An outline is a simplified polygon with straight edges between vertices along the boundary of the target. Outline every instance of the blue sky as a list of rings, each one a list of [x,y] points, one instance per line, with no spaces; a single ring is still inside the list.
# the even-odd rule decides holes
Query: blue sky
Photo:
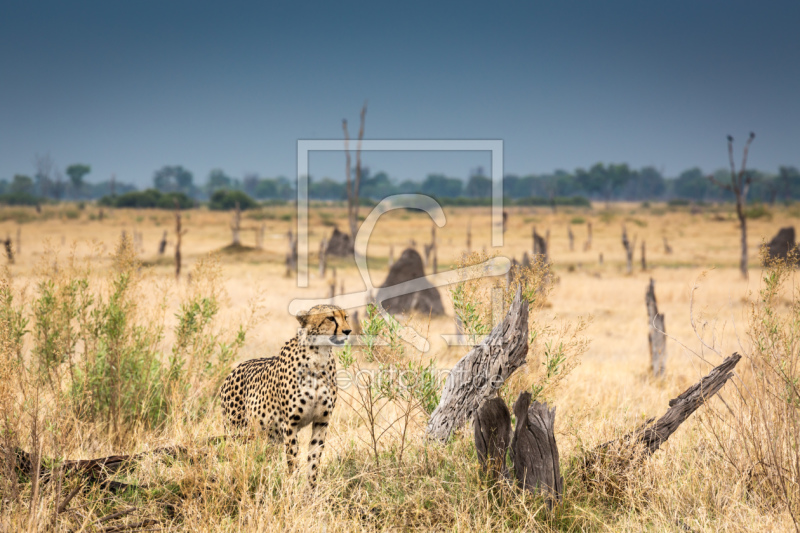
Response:
[[[236,177],[252,171],[264,176],[295,175],[297,139],[341,137],[341,118],[348,118],[354,135],[362,102],[370,100],[365,137],[385,139],[503,139],[506,172],[520,175],[589,166],[597,162],[626,162],[635,167],[652,165],[671,176],[695,164],[707,171],[726,165],[725,135],[732,134],[741,145],[751,129],[758,134],[749,158],[752,167],[775,172],[779,165],[800,165],[800,6],[799,2],[679,1],[534,2],[334,3],[162,1],[72,2],[0,2],[0,179],[33,172],[34,154],[49,153],[61,168],[78,161],[93,165],[90,181],[105,180],[114,172],[119,180],[147,186],[155,169],[167,164],[183,164],[202,182],[213,167]],[[477,165],[489,166],[486,154],[410,154],[406,156],[365,154],[365,164],[399,179],[418,179],[433,171],[464,177]],[[344,155],[311,157],[312,175],[343,177]]]

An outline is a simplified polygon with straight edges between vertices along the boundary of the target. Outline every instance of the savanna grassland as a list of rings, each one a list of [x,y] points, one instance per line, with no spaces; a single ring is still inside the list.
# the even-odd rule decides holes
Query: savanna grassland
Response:
[[[800,508],[800,453],[798,449],[798,318],[794,271],[779,265],[763,270],[758,249],[782,227],[798,224],[800,207],[782,206],[754,209],[748,223],[750,278],[744,281],[738,272],[739,230],[732,206],[671,207],[666,205],[612,204],[583,208],[510,207],[503,248],[492,248],[490,211],[482,207],[445,208],[448,223],[437,231],[439,271],[448,270],[464,259],[467,226],[472,230],[472,251],[520,258],[532,249],[532,228],[549,237],[553,285],[533,302],[531,326],[536,335],[526,365],[502,392],[508,400],[527,387],[557,408],[556,429],[565,484],[564,503],[550,512],[540,499],[483,477],[469,430],[454,436],[446,446],[424,440],[424,427],[437,390],[381,391],[366,399],[386,408],[373,417],[358,392],[343,393],[331,425],[316,494],[306,492],[304,475],[287,477],[281,449],[264,441],[207,441],[224,433],[215,392],[228,370],[242,360],[276,354],[298,325],[286,309],[293,298],[326,298],[332,269],[336,269],[338,293],[365,289],[352,260],[330,258],[327,276],[317,274],[319,242],[336,227],[347,228],[343,206],[319,205],[310,208],[309,287],[300,289],[286,272],[287,232],[296,224],[292,206],[267,207],[243,214],[242,227],[264,227],[264,249],[255,249],[254,231],[242,230],[242,248],[229,249],[231,214],[198,209],[182,213],[183,277],[174,279],[174,213],[160,210],[103,210],[91,205],[44,206],[41,213],[25,208],[0,208],[0,237],[10,235],[16,255],[2,282],[0,389],[4,466],[0,474],[0,531],[118,531],[139,529],[173,531],[439,530],[462,531],[564,530],[569,531],[795,531]],[[592,447],[620,436],[667,409],[669,401],[736,350],[744,355],[735,380],[684,424],[656,454],[631,468],[599,476],[581,471],[580,459]],[[455,333],[454,306],[448,290],[441,290],[446,317],[402,317],[430,336],[432,349],[422,354],[397,339],[392,326],[370,317],[364,328],[389,338],[389,345],[369,354],[354,348],[338,364],[366,368],[396,365],[426,372],[450,368],[468,349],[446,346],[438,335]],[[431,220],[423,213],[396,210],[382,216],[370,240],[368,255],[373,285],[384,283],[391,246],[395,258],[413,241],[419,252],[430,239]],[[186,446],[179,457],[148,456],[110,478],[127,486],[115,492],[94,483],[80,488],[65,506],[61,505],[81,478],[58,473],[60,460],[142,452],[174,443]],[[651,377],[644,296],[651,276],[669,337],[666,376]],[[13,469],[13,450],[20,447],[55,472],[45,480]],[[633,274],[626,275],[620,225],[637,238]],[[471,302],[478,315],[491,314],[479,289]],[[588,221],[593,225],[592,245],[584,250]],[[641,242],[646,241],[647,271],[640,264]],[[164,256],[157,253],[163,232],[169,241]],[[311,432],[301,432],[301,462]],[[569,250],[568,227],[574,233],[574,250]]]

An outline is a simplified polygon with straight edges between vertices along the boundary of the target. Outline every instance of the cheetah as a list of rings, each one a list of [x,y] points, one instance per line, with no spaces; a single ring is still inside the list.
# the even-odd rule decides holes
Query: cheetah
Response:
[[[320,461],[330,417],[336,404],[337,390],[335,379],[336,366],[332,351],[333,347],[343,345],[351,331],[345,311],[335,305],[318,305],[297,315],[301,328],[296,336],[284,344],[278,356],[249,360],[236,367],[226,378],[220,390],[223,414],[227,428],[240,430],[253,427],[267,433],[271,440],[279,442],[283,440],[289,473],[295,470],[298,452],[298,431],[312,423],[312,433],[308,455],[309,485],[315,487],[317,468]]]

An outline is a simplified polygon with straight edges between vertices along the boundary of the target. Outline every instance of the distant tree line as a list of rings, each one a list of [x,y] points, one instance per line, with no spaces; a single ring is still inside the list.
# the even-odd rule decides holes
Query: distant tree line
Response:
[[[37,172],[32,176],[17,174],[10,180],[0,179],[0,203],[11,205],[31,205],[44,201],[98,199],[105,205],[125,207],[173,207],[176,199],[182,208],[208,201],[211,208],[229,209],[238,201],[243,209],[251,207],[251,200],[287,201],[296,198],[294,181],[285,177],[269,178],[247,173],[242,179],[230,176],[220,169],[213,169],[202,184],[197,184],[191,171],[179,165],[164,166],[154,172],[151,188],[140,192],[134,185],[108,180],[98,183],[87,182],[86,178],[91,172],[90,165],[74,164],[66,167],[66,179],[46,157],[35,160]],[[682,199],[693,201],[734,201],[732,194],[715,186],[700,168],[689,169],[672,178],[665,177],[653,166],[634,170],[626,164],[598,164],[588,169],[579,168],[571,172],[560,170],[553,173],[523,176],[507,175],[503,178],[503,197],[516,203],[526,205],[583,205],[589,201],[652,201]],[[364,167],[360,189],[361,199],[376,201],[393,194],[423,193],[451,205],[485,204],[491,196],[492,181],[479,170],[465,180],[440,174],[430,174],[420,181],[391,179],[386,172],[372,173]],[[782,166],[777,175],[751,170],[754,177],[748,200],[767,203],[800,200],[800,171],[794,166]],[[346,200],[345,182],[326,178],[318,179],[309,178],[309,198],[313,200]],[[713,174],[723,179],[728,170],[719,170]]]

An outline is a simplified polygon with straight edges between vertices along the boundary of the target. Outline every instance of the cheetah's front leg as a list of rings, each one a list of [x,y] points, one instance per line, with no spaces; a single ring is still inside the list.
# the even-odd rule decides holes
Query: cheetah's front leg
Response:
[[[316,484],[317,469],[320,462],[328,426],[328,422],[314,422],[312,428],[312,434],[308,454],[309,476],[309,485],[312,490],[315,488]]]
[[[292,474],[296,467],[298,452],[298,443],[297,438],[298,434],[298,430],[296,426],[286,426],[284,434],[284,441],[285,451],[289,474]]]

